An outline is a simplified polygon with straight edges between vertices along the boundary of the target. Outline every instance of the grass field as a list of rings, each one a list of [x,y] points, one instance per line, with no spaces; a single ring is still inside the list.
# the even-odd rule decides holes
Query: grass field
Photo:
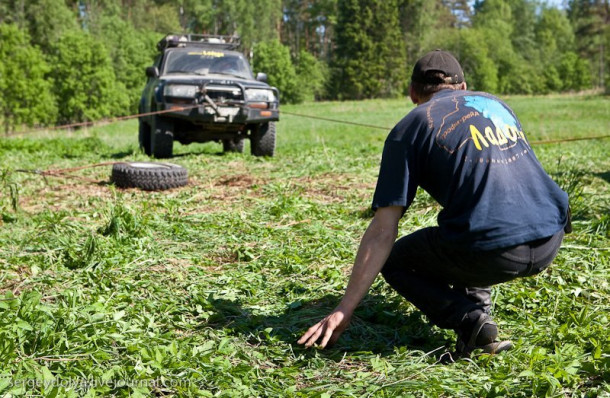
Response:
[[[116,161],[147,160],[137,149],[137,122],[130,121],[70,132],[40,132],[0,140],[0,396],[67,396],[374,397],[598,397],[610,397],[610,139],[535,145],[534,150],[550,175],[571,195],[575,232],[567,237],[553,266],[540,276],[499,285],[494,291],[494,312],[502,337],[512,338],[517,348],[494,357],[483,356],[450,364],[438,364],[438,356],[453,347],[454,333],[430,327],[418,312],[378,279],[356,313],[353,323],[336,346],[329,350],[303,349],[294,342],[311,324],[327,314],[341,298],[360,237],[371,218],[369,210],[386,130],[295,116],[301,114],[391,128],[411,107],[406,100],[306,104],[282,107],[276,158],[263,159],[244,154],[220,155],[221,144],[177,146],[174,162],[188,168],[190,181],[187,187],[164,192],[119,190],[109,183],[110,166],[83,168],[61,176],[44,176],[19,170],[56,170]],[[609,97],[551,97],[508,97],[531,141],[606,135],[610,126]],[[422,191],[401,223],[401,234],[435,223],[439,207]]]

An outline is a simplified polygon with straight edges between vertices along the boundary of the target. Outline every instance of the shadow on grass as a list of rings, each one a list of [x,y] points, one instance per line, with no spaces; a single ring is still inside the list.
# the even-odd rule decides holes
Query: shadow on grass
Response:
[[[607,182],[610,183],[610,171],[607,172],[597,173],[594,175],[596,176],[603,179]]]
[[[216,156],[214,157],[226,156],[226,153],[222,152],[223,151],[217,152],[202,151],[204,150],[200,151],[197,151],[185,152],[174,154],[173,153],[172,158],[190,157],[193,156]]]
[[[228,154],[223,151],[221,145],[218,150],[216,147],[204,146],[206,144],[202,144],[198,145],[182,145],[178,148],[174,148],[174,152],[170,158],[156,158],[149,156],[149,162],[171,162],[171,158],[179,158],[203,156],[216,156],[214,157],[224,156]],[[134,150],[128,150],[112,153],[107,156],[111,159],[123,159],[145,153],[139,147]]]
[[[330,358],[340,360],[345,352],[356,353],[371,353],[385,356],[393,354],[395,347],[405,347],[409,350],[419,350],[425,352],[430,352],[451,343],[440,329],[433,329],[417,310],[405,314],[398,301],[389,303],[385,297],[377,295],[368,295],[356,311],[349,327],[334,346],[324,351],[306,349],[295,342],[307,329],[327,315],[339,303],[340,297],[333,295],[327,295],[319,299],[308,301],[296,301],[287,306],[282,313],[275,315],[258,315],[245,308],[237,301],[221,299],[212,299],[209,303],[215,312],[204,326],[221,329],[234,335],[238,335],[253,343],[280,341],[291,345],[295,351],[309,356],[317,352]],[[439,350],[439,355],[445,350]]]
[[[112,159],[123,159],[127,157],[133,156],[138,152],[130,151],[122,151],[120,152],[114,153],[109,156]]]

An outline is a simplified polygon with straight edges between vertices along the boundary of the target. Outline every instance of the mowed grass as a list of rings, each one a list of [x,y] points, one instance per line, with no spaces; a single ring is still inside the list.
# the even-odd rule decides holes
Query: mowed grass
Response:
[[[546,171],[571,195],[575,232],[568,235],[553,266],[541,275],[497,286],[494,291],[494,313],[502,337],[513,339],[516,349],[494,357],[484,356],[441,365],[437,357],[453,348],[455,334],[429,326],[421,314],[378,279],[357,311],[353,322],[336,346],[328,350],[304,349],[294,342],[312,324],[328,313],[341,298],[359,240],[372,215],[369,209],[386,131],[372,126],[391,127],[413,107],[405,100],[306,104],[286,107],[278,126],[277,156],[268,160],[240,154],[222,155],[220,144],[177,145],[174,162],[189,169],[189,186],[161,193],[117,189],[109,182],[110,166],[79,168],[114,161],[149,160],[137,150],[137,124],[134,120],[70,132],[40,132],[0,140],[0,395],[55,396],[387,397],[610,396],[609,278],[610,274],[610,139],[590,140],[533,146]],[[609,134],[610,104],[608,97],[508,97],[531,141]],[[439,207],[422,191],[401,223],[401,234],[435,224]],[[64,174],[44,177],[34,171],[68,169]],[[303,117],[298,114],[365,124],[360,126]]]

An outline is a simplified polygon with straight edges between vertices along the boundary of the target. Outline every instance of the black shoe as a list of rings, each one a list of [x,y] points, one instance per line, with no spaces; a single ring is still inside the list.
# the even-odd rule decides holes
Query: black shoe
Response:
[[[497,326],[487,313],[482,313],[474,323],[469,333],[458,333],[458,337],[455,354],[456,358],[468,358],[476,350],[482,350],[483,353],[493,355],[503,351],[509,350],[513,346],[511,341],[496,341],[497,335]]]

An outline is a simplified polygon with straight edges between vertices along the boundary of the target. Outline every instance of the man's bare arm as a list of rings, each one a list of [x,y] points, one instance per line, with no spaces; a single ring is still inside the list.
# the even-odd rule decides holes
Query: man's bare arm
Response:
[[[337,307],[329,315],[313,326],[298,340],[298,344],[305,344],[306,347],[310,347],[320,340],[320,347],[324,348],[329,342],[333,345],[346,328],[356,307],[364,297],[385,263],[398,234],[398,223],[403,213],[403,208],[398,206],[378,208],[374,217],[362,238],[345,294]]]

